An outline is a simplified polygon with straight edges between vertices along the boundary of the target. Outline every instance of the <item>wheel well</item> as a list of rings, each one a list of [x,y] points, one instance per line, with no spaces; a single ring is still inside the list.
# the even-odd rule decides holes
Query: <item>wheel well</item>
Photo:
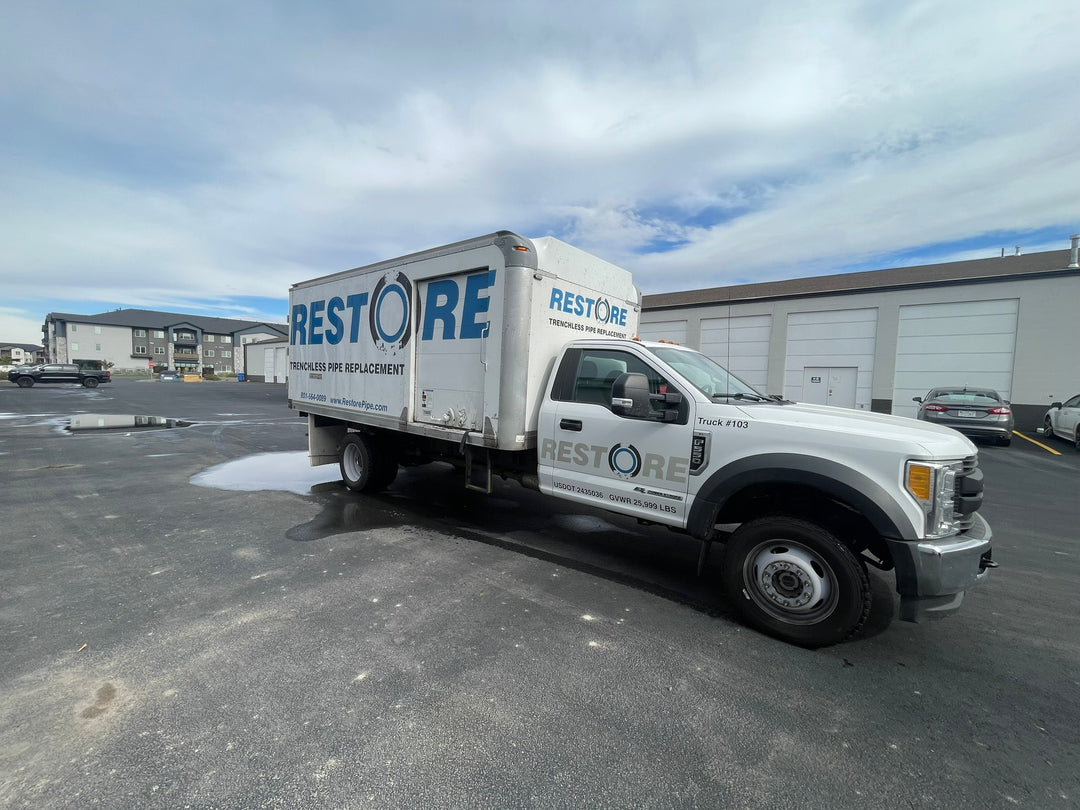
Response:
[[[870,552],[888,568],[893,566],[888,546],[869,520],[853,507],[832,495],[814,487],[792,483],[760,483],[748,486],[729,497],[720,509],[716,520],[716,524],[735,524],[770,515],[783,515],[803,519],[826,528],[858,554],[865,550]]]

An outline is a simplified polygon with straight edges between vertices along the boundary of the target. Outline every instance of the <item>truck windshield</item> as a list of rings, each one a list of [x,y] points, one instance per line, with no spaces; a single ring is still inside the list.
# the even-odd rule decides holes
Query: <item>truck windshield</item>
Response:
[[[671,347],[648,347],[651,352],[681,374],[702,393],[711,398],[718,399],[742,399],[758,401],[767,401],[775,398],[762,394],[709,358],[695,351]]]

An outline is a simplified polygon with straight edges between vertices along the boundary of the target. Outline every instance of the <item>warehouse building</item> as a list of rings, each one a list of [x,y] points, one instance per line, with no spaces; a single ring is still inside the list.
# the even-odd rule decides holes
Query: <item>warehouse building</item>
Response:
[[[287,383],[288,374],[288,338],[281,337],[255,342],[249,342],[244,346],[246,374],[246,379],[253,382]]]
[[[1071,249],[1024,254],[1019,251],[992,258],[644,296],[640,337],[669,340],[698,349],[765,393],[780,394],[789,399],[915,417],[917,405],[911,400],[937,385],[966,385],[993,388],[1012,402],[1018,429],[1034,429],[1050,404],[1080,393],[1080,263],[1077,258],[1080,236],[1073,236]]]

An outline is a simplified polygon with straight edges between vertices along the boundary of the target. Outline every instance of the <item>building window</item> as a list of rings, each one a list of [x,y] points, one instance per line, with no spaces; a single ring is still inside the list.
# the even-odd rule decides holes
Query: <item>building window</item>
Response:
[[[205,334],[207,335],[204,335],[204,340],[205,342],[210,343],[214,342],[214,335],[209,334]]]
[[[101,352],[101,345],[102,344],[98,343],[96,344],[95,345],[95,351],[100,352]]]
[[[165,347],[155,346],[154,349],[154,355],[165,355],[166,351]]]
[[[153,337],[158,339],[162,339],[166,336],[163,330],[153,330]]]
[[[220,343],[231,344],[232,342],[232,337],[229,335],[224,335],[220,336]]]
[[[142,329],[134,329],[134,337],[146,337],[146,330]]]
[[[231,358],[232,354],[231,350],[222,350],[220,356],[224,358]]]
[[[102,332],[101,327],[99,326],[95,326],[94,329],[94,333],[97,334],[101,334]]]
[[[207,357],[214,357],[215,355],[215,350],[213,349],[206,349],[204,352],[204,356]]]
[[[79,347],[78,343],[72,343],[71,342],[70,347],[72,351],[78,351]]]
[[[148,352],[146,346],[134,346],[134,354],[140,355],[144,355]]]
[[[71,332],[76,332],[77,330],[77,325],[73,324],[69,324],[69,328]]]
[[[222,366],[221,371],[223,372],[230,373],[232,372],[232,368],[233,367],[225,365],[227,366]]]

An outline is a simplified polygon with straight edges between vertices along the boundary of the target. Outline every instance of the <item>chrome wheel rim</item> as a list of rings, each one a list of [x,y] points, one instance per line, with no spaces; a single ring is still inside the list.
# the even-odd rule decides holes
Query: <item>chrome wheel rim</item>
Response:
[[[758,544],[745,559],[743,579],[747,594],[761,609],[778,619],[791,624],[812,624],[822,621],[834,612],[840,599],[834,572],[823,558],[804,545],[787,540],[772,540]]]

